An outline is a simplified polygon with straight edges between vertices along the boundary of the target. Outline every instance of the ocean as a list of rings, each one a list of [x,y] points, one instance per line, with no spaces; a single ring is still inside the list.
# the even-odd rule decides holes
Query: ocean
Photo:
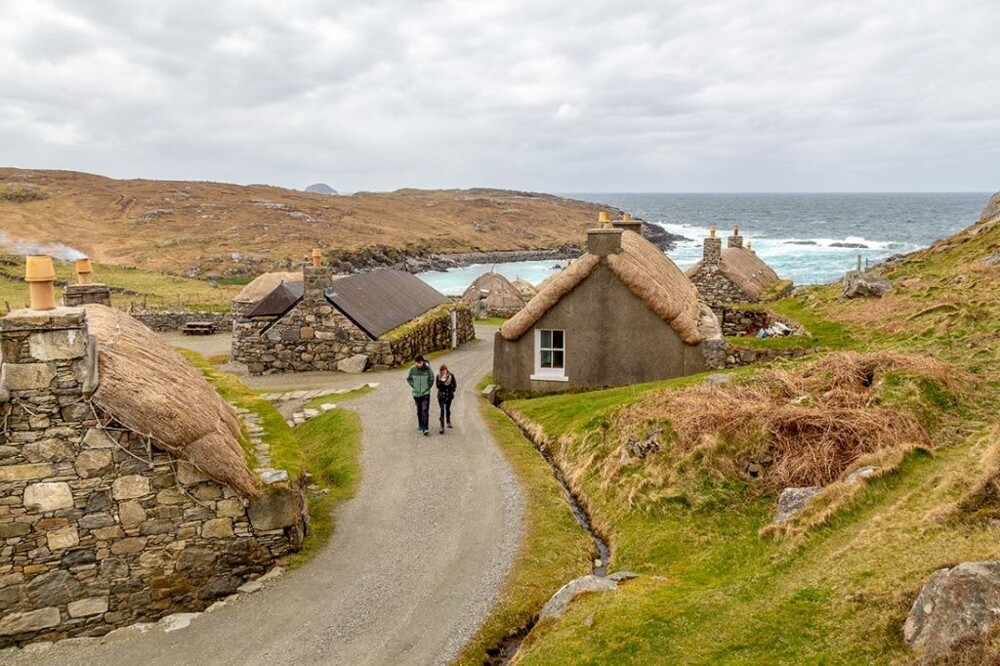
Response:
[[[745,241],[782,277],[791,279],[797,284],[823,284],[837,279],[856,266],[859,253],[864,264],[876,263],[890,256],[922,248],[975,222],[993,193],[699,194],[576,193],[560,195],[613,206],[691,240],[680,242],[667,255],[683,270],[701,258],[702,240],[714,224],[724,239],[738,223]],[[560,268],[565,262],[549,260],[469,266],[444,272],[428,272],[418,275],[444,294],[459,295],[480,274],[492,268],[511,279],[521,277],[535,284]],[[862,245],[862,248],[838,247],[834,244]]]

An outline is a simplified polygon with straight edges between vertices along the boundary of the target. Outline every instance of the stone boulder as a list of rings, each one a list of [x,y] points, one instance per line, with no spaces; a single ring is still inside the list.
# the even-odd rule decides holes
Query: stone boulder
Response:
[[[617,582],[609,577],[599,577],[595,575],[585,575],[566,584],[555,593],[545,605],[539,615],[539,620],[549,617],[557,618],[563,615],[573,599],[584,593],[612,590],[617,589]]]
[[[774,524],[781,525],[785,523],[793,516],[802,510],[810,499],[823,490],[822,486],[814,486],[810,487],[793,487],[785,488],[779,495],[776,514],[774,520]]]
[[[1000,252],[990,255],[979,260],[983,265],[990,266],[1000,265]]]
[[[951,568],[939,569],[933,573],[913,604],[903,628],[905,641],[910,648],[920,652],[922,663],[931,663],[945,656],[960,642],[988,632],[1000,616],[1000,561],[965,562]]]
[[[337,370],[340,372],[356,374],[359,373],[364,372],[368,362],[368,356],[364,354],[356,354],[348,358],[340,360],[337,364]]]
[[[999,193],[994,194],[984,210],[980,219],[984,221],[988,221],[1000,217],[1000,191]]]
[[[850,271],[842,280],[842,297],[850,299],[861,297],[880,297],[893,289],[892,282],[885,278],[874,274],[856,271]]]

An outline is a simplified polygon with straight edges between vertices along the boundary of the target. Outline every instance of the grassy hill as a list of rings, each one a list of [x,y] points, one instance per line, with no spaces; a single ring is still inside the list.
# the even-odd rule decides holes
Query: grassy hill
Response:
[[[883,270],[897,288],[884,298],[843,301],[837,285],[809,289],[777,307],[803,313],[839,332],[840,350],[753,373],[737,372],[731,385],[707,386],[695,378],[590,393],[508,401],[504,406],[542,439],[612,546],[611,570],[634,570],[643,576],[611,592],[581,598],[560,621],[539,623],[523,645],[518,663],[849,664],[907,664],[914,658],[903,642],[902,626],[913,600],[934,569],[966,561],[999,557],[1000,476],[1000,215],[989,209],[982,221]],[[809,507],[783,527],[772,527],[776,496],[784,486],[825,485]],[[996,663],[1000,657],[1000,631],[966,646],[953,663]],[[868,465],[877,468],[872,478],[846,483],[849,473]],[[551,570],[550,578],[566,581],[576,573]]]
[[[403,190],[389,193],[360,193],[349,196],[316,194],[262,185],[243,186],[206,182],[180,182],[112,179],[75,172],[0,168],[0,241],[61,244],[67,259],[73,248],[102,263],[148,269],[171,274],[239,276],[300,265],[314,246],[326,249],[328,258],[353,262],[388,261],[426,253],[538,249],[581,243],[584,230],[596,221],[598,206],[548,195],[483,189],[435,191]]]

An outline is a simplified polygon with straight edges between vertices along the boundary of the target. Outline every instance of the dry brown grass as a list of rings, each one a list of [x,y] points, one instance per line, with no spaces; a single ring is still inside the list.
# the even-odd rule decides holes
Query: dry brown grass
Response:
[[[204,273],[251,275],[299,266],[314,246],[324,248],[329,259],[350,255],[355,260],[397,259],[402,254],[534,249],[581,243],[586,229],[594,225],[600,205],[546,195],[487,189],[428,191],[412,190],[332,196],[261,185],[245,186],[206,182],[118,180],[77,172],[0,168],[0,184],[11,182],[47,195],[43,200],[16,202],[0,199],[0,227],[11,239],[39,243],[66,243],[102,263],[133,266],[176,275],[195,265]]]
[[[758,464],[760,488],[776,490],[790,486],[828,485],[865,456],[932,446],[916,404],[884,404],[883,384],[887,373],[904,373],[932,381],[950,391],[958,391],[961,384],[949,367],[922,356],[883,353],[866,355],[850,352],[835,354],[797,370],[769,370],[743,383],[718,386],[704,385],[677,391],[659,391],[620,411],[612,419],[609,430],[616,435],[617,450],[598,462],[605,488],[617,490],[631,506],[642,498],[658,501],[675,493],[687,475],[703,477],[706,473],[720,481],[740,478],[749,480],[747,464]],[[650,450],[647,455],[635,454],[644,441]]]

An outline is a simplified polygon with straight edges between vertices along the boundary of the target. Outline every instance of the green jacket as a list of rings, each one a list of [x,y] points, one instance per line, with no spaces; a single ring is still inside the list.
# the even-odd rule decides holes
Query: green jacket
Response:
[[[423,370],[414,365],[410,369],[407,377],[407,381],[411,388],[414,397],[422,397],[430,394],[435,378],[433,371],[428,363],[425,362]]]

